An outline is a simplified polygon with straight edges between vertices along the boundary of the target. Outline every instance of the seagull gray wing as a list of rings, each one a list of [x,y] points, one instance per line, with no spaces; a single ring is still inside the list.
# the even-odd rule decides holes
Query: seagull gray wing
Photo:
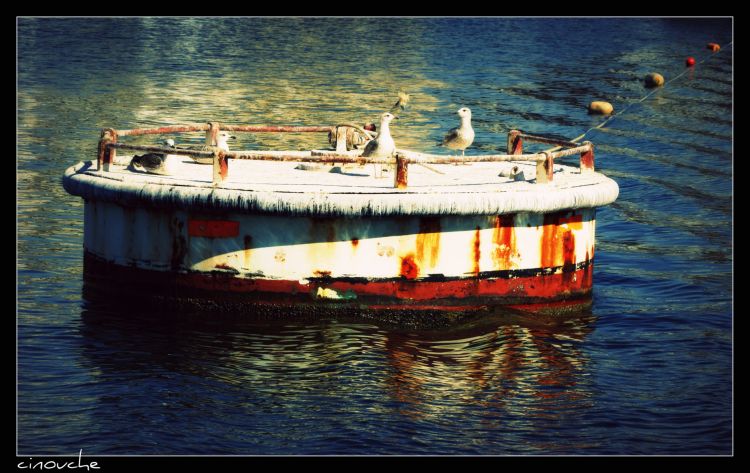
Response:
[[[163,164],[164,156],[160,154],[151,153],[140,156],[140,164],[146,168],[153,169],[160,167]]]
[[[443,140],[442,144],[444,145],[453,141],[457,139],[459,135],[459,128],[453,128],[446,134]]]
[[[167,174],[164,164],[164,156],[160,154],[151,153],[139,156],[137,155],[133,157],[129,165],[129,169],[132,170],[156,174]]]
[[[370,156],[377,151],[378,147],[377,139],[368,142],[362,154],[363,157],[367,157]]]

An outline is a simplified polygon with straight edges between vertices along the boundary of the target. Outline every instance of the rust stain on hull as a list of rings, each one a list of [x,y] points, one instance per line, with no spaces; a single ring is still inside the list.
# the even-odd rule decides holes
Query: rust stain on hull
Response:
[[[473,262],[472,270],[478,277],[480,270],[480,263],[481,253],[480,246],[481,244],[480,227],[476,226],[475,233],[473,243],[473,252],[472,250]]]
[[[564,230],[562,237],[563,268],[563,278],[564,284],[570,284],[574,277],[576,265],[575,240],[575,236],[570,228]]]
[[[315,239],[325,239],[325,241],[330,243],[336,241],[336,228],[337,222],[335,218],[315,217],[310,219],[311,223],[311,236]]]
[[[516,251],[516,242],[514,228],[515,213],[510,215],[498,215],[495,219],[493,234],[493,240],[495,247],[492,256],[494,266],[496,270],[505,270],[510,269],[515,266],[510,259]]]
[[[325,241],[329,243],[336,241],[336,226],[340,224],[340,222],[333,218],[323,217],[314,217],[310,219],[310,236],[317,241]]]
[[[416,239],[416,248],[415,257],[420,267],[427,267],[432,268],[437,265],[440,248],[441,227],[440,218],[436,217],[426,217],[419,220],[419,232]]]
[[[541,250],[541,267],[551,267],[562,266],[565,271],[569,271],[571,267],[575,267],[576,261],[575,236],[573,230],[583,230],[583,219],[582,215],[578,215],[566,216],[569,212],[556,212],[544,216],[544,224],[542,229]],[[586,262],[589,259],[587,254]]]
[[[400,273],[401,277],[408,279],[416,279],[419,275],[419,267],[416,262],[413,254],[410,254],[401,258],[401,264]]]

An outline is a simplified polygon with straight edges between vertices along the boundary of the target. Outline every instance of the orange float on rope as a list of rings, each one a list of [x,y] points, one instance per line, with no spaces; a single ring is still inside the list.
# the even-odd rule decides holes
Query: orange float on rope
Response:
[[[715,43],[708,43],[707,45],[707,49],[712,50],[710,51],[716,52],[720,50],[721,48],[719,44]]]
[[[661,74],[655,73],[649,73],[644,80],[646,87],[650,87],[648,88],[663,86],[664,84],[664,78]]]
[[[613,107],[610,103],[602,101],[594,101],[589,104],[588,110],[590,114],[595,114],[608,115],[613,112]]]

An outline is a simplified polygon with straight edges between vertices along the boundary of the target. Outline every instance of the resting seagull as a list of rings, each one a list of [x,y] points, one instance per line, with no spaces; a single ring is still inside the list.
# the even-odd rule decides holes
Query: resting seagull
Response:
[[[133,156],[128,169],[136,171],[162,175],[167,175],[172,174],[173,166],[176,156],[172,155],[166,155],[159,153],[150,153],[140,156]],[[163,144],[170,147],[174,147],[174,140],[168,139],[163,142]]]
[[[461,124],[459,127],[451,129],[443,139],[442,145],[452,149],[460,149],[463,157],[465,149],[471,145],[475,137],[475,133],[471,125],[471,110],[465,107],[458,110],[458,114],[461,119]]]
[[[396,149],[395,143],[390,134],[389,124],[392,119],[398,119],[393,114],[386,112],[381,117],[379,132],[378,137],[368,142],[361,157],[374,157],[376,158],[391,157]],[[380,164],[375,164],[375,177],[382,177]]]
[[[236,137],[225,131],[221,131],[217,134],[216,145],[204,145],[180,147],[175,147],[176,150],[183,150],[202,151],[213,152],[219,150],[229,152],[228,139],[236,139]],[[189,156],[195,163],[202,164],[213,164],[213,157],[199,157]],[[168,156],[174,156],[173,154]]]

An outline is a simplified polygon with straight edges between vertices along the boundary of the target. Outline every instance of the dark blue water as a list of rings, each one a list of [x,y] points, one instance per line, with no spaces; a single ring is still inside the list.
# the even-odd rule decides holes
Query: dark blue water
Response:
[[[732,21],[717,19],[19,19],[18,24],[18,316],[18,453],[23,454],[234,454],[732,454],[732,220],[733,52],[730,45],[640,104],[643,75],[656,70],[669,80],[684,70],[685,57],[707,58],[706,42],[730,43]],[[62,170],[80,160],[94,158],[100,127],[130,128],[213,120],[238,124],[325,124],[372,121],[393,103],[400,88],[412,94],[412,101],[392,133],[400,146],[434,153],[445,130],[457,124],[455,110],[470,106],[477,139],[468,153],[504,151],[507,130],[516,129],[573,138],[600,121],[585,112],[589,101],[605,99],[628,112],[585,137],[596,144],[597,169],[620,183],[620,199],[599,211],[592,311],[565,320],[529,319],[500,315],[463,327],[420,330],[340,317],[315,320],[213,319],[210,314],[187,317],[140,305],[136,296],[126,301],[99,300],[84,292],[82,270],[82,201],[65,193],[60,184]],[[242,134],[238,148],[320,148],[320,137]]]

